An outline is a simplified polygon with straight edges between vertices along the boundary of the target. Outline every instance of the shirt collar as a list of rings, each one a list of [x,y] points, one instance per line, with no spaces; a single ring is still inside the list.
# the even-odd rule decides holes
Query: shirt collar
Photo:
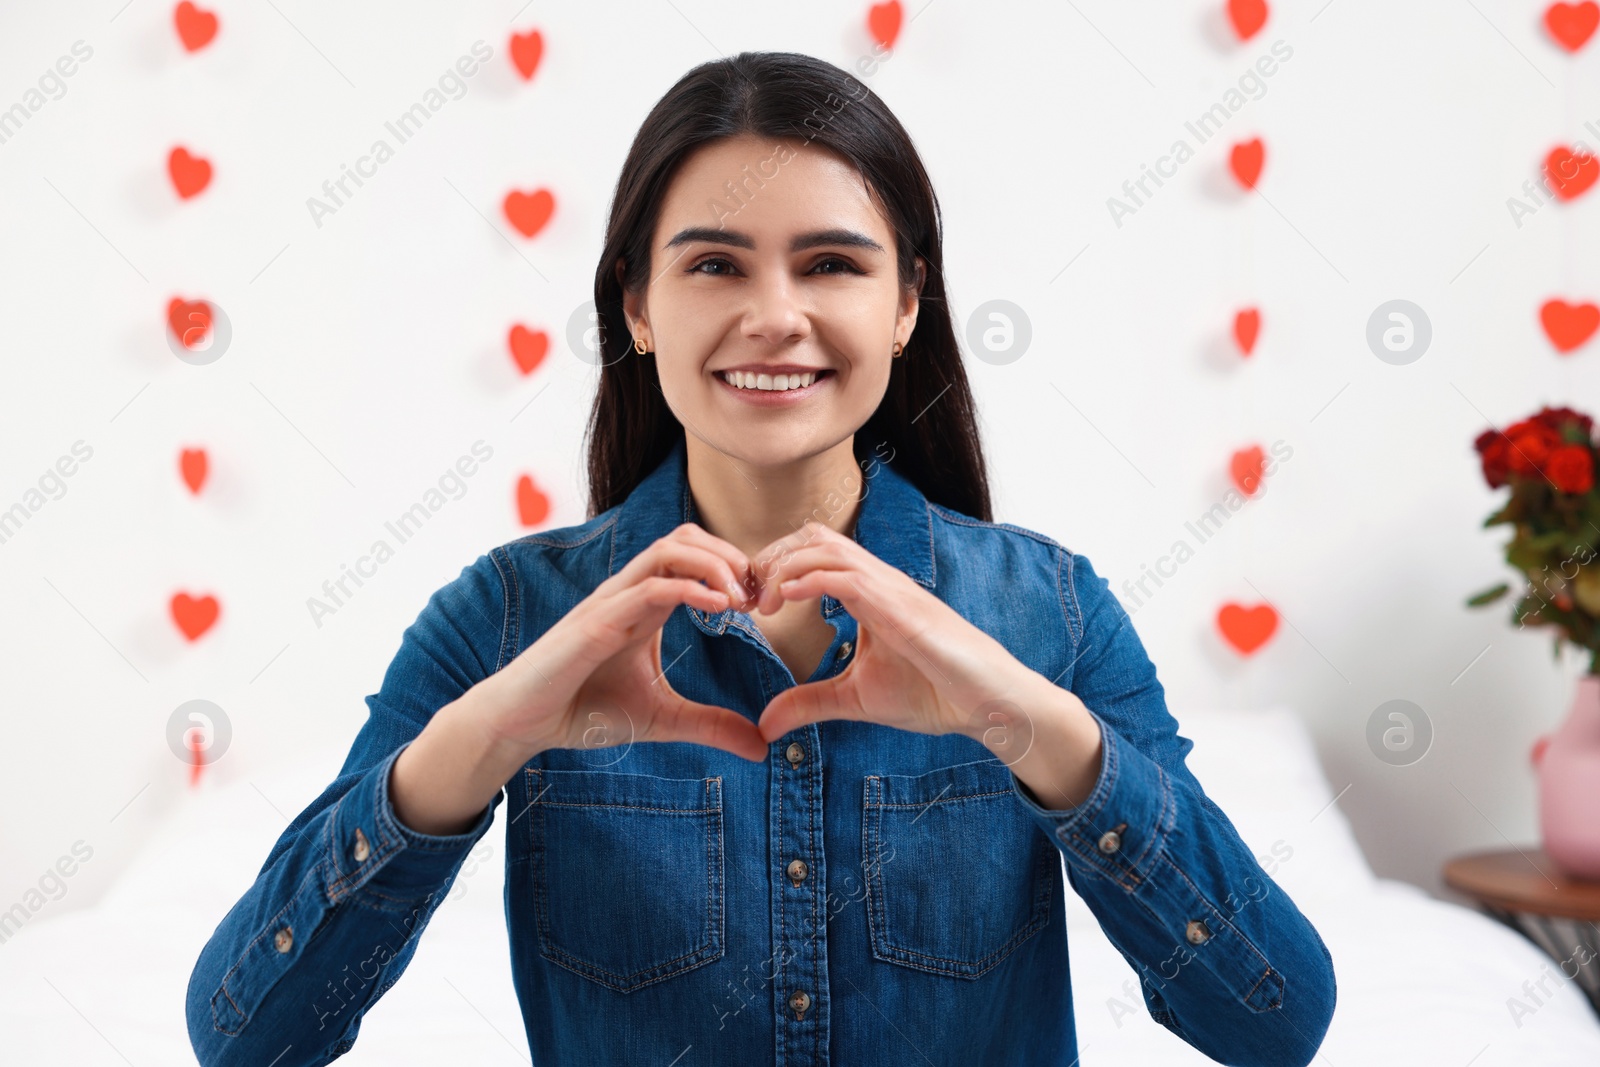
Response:
[[[853,537],[872,554],[931,590],[935,583],[931,514],[926,496],[888,461],[875,458],[864,472],[863,492]],[[685,440],[680,436],[665,459],[633,489],[620,506],[614,527],[609,575],[613,575],[639,552],[684,522],[698,521],[687,479]],[[824,615],[832,615],[842,607],[833,597],[823,596]],[[708,622],[719,616],[688,609]],[[723,628],[734,610],[721,612]]]

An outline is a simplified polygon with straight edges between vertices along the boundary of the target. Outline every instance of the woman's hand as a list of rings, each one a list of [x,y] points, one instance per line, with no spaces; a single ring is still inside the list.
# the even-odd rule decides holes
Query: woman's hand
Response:
[[[649,741],[685,741],[716,747],[759,763],[768,756],[768,745],[750,719],[728,708],[689,701],[673,690],[662,668],[661,627],[680,603],[714,612],[749,603],[750,563],[741,550],[688,522],[653,543],[600,585],[503,669],[480,683],[491,708],[488,730],[494,738],[531,755],[550,748],[595,748]]]
[[[756,556],[758,610],[771,615],[786,600],[808,600],[827,594],[839,599],[859,624],[855,652],[846,670],[831,679],[795,686],[778,695],[766,708],[758,724],[762,736],[770,741],[802,725],[828,719],[856,719],[926,734],[962,733],[977,738],[995,729],[1007,730],[1020,753],[1031,739],[1029,713],[1004,698],[1018,696],[1037,675],[1019,662],[1002,645],[899,570],[877,558],[856,541],[814,520],[769,546]],[[984,742],[995,747],[993,734]]]
[[[1083,803],[1098,783],[1104,746],[1101,727],[1078,697],[1015,659],[1006,648],[899,570],[878,559],[857,542],[819,523],[809,522],[794,534],[778,540],[756,556],[758,610],[771,615],[786,600],[807,600],[826,594],[840,600],[859,625],[855,654],[844,671],[832,678],[790,687],[767,704],[757,726],[768,742],[808,723],[834,719],[865,721],[926,734],[959,733],[979,741],[1001,760],[1047,810],[1064,811]]]

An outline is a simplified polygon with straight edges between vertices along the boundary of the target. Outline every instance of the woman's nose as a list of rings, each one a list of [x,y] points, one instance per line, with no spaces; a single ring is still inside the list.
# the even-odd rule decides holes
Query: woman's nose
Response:
[[[744,315],[743,330],[747,337],[775,344],[790,342],[804,338],[809,332],[809,316],[803,302],[802,295],[785,272],[767,272],[748,289],[751,302]]]

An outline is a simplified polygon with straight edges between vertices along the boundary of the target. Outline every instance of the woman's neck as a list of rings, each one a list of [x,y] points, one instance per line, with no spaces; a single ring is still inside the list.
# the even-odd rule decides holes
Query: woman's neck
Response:
[[[735,546],[751,558],[778,539],[795,532],[812,519],[849,537],[858,513],[864,481],[853,451],[853,436],[820,454],[775,467],[753,465],[732,457],[688,434],[686,438],[686,466],[688,481],[702,528]]]

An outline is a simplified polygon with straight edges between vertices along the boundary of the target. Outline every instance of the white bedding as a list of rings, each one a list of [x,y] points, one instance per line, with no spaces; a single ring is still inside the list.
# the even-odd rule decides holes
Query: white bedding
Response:
[[[1180,732],[1197,742],[1188,764],[1272,874],[1317,926],[1335,959],[1338,1009],[1318,1063],[1335,1067],[1430,1064],[1495,1067],[1600,1063],[1600,1021],[1572,982],[1546,982],[1556,993],[1518,1024],[1506,1004],[1552,963],[1517,933],[1469,909],[1436,900],[1408,884],[1373,878],[1320,770],[1306,732],[1291,712],[1197,712],[1183,716]],[[32,922],[0,949],[0,1060],[4,1064],[162,1065],[194,1063],[184,1027],[184,997],[191,966],[216,923],[252,880],[284,823],[275,809],[292,816],[315,797],[336,772],[345,752],[327,749],[282,773],[216,789],[202,789],[95,907]],[[356,1047],[339,1062],[355,1065],[526,1064],[529,1056],[511,980],[502,903],[505,805],[424,936],[406,976],[367,1014]],[[1131,1067],[1212,1063],[1148,1017],[1130,967],[1103,936],[1083,901],[1069,891],[1066,911],[1082,1064]]]

